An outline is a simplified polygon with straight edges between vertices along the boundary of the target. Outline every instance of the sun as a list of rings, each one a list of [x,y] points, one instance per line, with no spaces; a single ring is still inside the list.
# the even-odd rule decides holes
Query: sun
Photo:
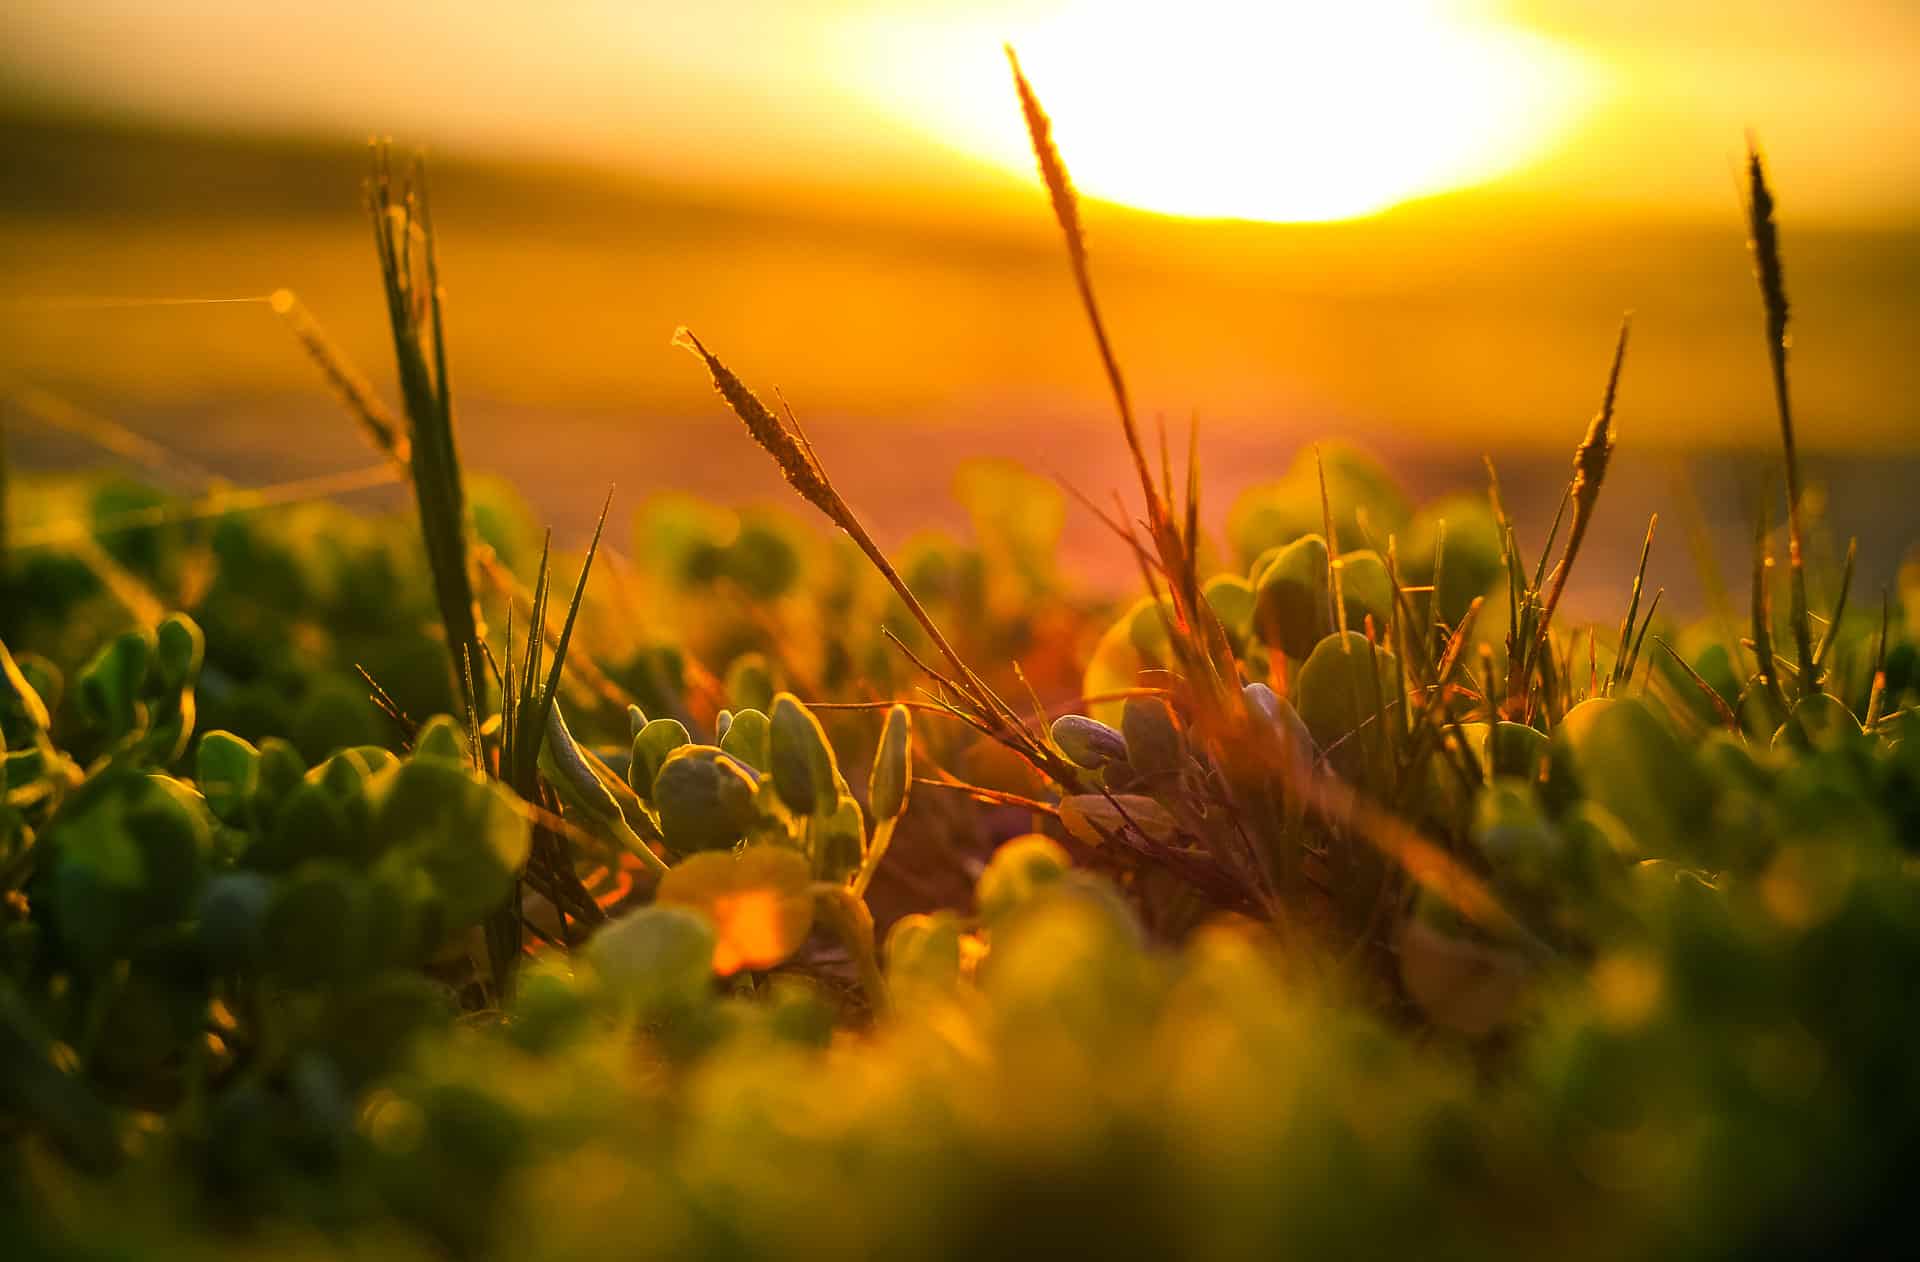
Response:
[[[1409,199],[1483,182],[1536,158],[1573,125],[1592,96],[1592,68],[1572,49],[1506,22],[1483,6],[1399,0],[1084,0],[1033,12],[1031,5],[962,21],[897,23],[873,35],[861,58],[880,108],[946,146],[1008,170],[1032,173],[1032,159],[1007,83],[1000,42],[1012,43],[1054,122],[1056,138],[1080,189],[1087,195],[1173,215],[1288,221],[1335,220],[1374,213]]]

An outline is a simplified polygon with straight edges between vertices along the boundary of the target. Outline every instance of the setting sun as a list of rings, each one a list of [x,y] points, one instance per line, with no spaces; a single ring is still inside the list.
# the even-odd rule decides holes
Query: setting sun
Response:
[[[1270,5],[1204,0],[1178,11],[1144,3],[1066,4],[1039,18],[1002,12],[1000,34],[1013,43],[1045,99],[1080,188],[1088,195],[1173,215],[1289,221],[1331,220],[1370,214],[1411,198],[1485,181],[1536,157],[1573,123],[1593,94],[1595,70],[1573,50],[1463,5],[1403,0],[1372,0],[1340,5],[1282,1]],[[990,83],[1005,74],[985,18],[941,28],[921,22],[911,35],[896,28],[877,37],[885,47],[863,65],[880,67],[877,101],[950,148],[1008,170],[1030,170],[1031,160],[1017,119]]]

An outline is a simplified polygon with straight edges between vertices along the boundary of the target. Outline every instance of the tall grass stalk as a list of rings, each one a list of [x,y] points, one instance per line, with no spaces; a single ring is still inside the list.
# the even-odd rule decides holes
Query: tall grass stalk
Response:
[[[321,373],[330,390],[352,412],[373,445],[402,469],[410,461],[410,443],[404,426],[342,352],[333,344],[312,314],[293,291],[282,288],[269,297],[270,309],[281,318]]]
[[[1070,264],[1078,294],[1092,330],[1121,421],[1125,438],[1147,501],[1149,527],[1158,532],[1167,511],[1156,489],[1136,424],[1124,379],[1108,338],[1093,291],[1077,197],[1066,168],[1051,137],[1051,123],[1021,69],[1015,51],[1010,46],[1005,49],[1014,79],[1022,112],[1056,219],[1066,240]]]
[[[1077,197],[1067,169],[1052,139],[1051,122],[1022,70],[1013,47],[1004,48],[1037,164],[1065,242],[1075,286],[1092,332],[1146,504],[1146,524],[1167,583],[1178,625],[1168,626],[1170,642],[1195,689],[1194,700],[1203,713],[1223,720],[1236,709],[1231,700],[1237,673],[1224,629],[1202,596],[1197,557],[1197,491],[1189,503],[1189,530],[1185,535],[1173,515],[1170,470],[1163,454],[1164,490],[1155,485],[1134,415],[1128,391],[1095,297]],[[1196,471],[1189,465],[1189,486],[1197,487]]]
[[[1818,677],[1806,589],[1803,551],[1802,490],[1788,380],[1789,305],[1785,290],[1774,201],[1758,148],[1749,136],[1747,211],[1750,245],[1763,304],[1773,391],[1781,432],[1786,477],[1789,545],[1789,618],[1797,652],[1802,690],[1818,690]]]
[[[376,145],[374,173],[368,185],[366,203],[374,233],[409,432],[412,482],[461,711],[478,705],[472,691],[485,677],[469,563],[469,529],[455,436],[444,340],[443,296],[438,277],[437,249],[422,170],[417,161],[403,185],[396,186],[387,149]],[[424,277],[417,271],[412,249],[417,238],[424,249]]]
[[[1769,539],[1771,528],[1770,496],[1763,495],[1756,524],[1751,599],[1751,648],[1755,656],[1757,672],[1765,695],[1772,704],[1777,719],[1784,719],[1789,709],[1779,675],[1779,661],[1772,644],[1772,617],[1771,574],[1774,564]]]
[[[1537,623],[1523,646],[1517,670],[1510,670],[1508,696],[1509,716],[1518,717],[1530,709],[1531,685],[1535,667],[1544,668],[1550,649],[1550,627],[1595,511],[1615,441],[1613,425],[1618,386],[1631,327],[1631,316],[1622,319],[1601,404],[1574,456],[1574,475],[1563,508],[1571,506],[1566,548],[1553,572],[1551,586],[1541,606]],[[1558,514],[1541,563],[1549,552],[1561,518]]]

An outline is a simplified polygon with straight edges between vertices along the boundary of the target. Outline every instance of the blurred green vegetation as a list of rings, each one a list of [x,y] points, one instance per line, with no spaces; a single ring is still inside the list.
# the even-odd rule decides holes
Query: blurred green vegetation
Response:
[[[928,782],[953,769],[972,785],[1059,800],[1029,770],[928,713],[913,721],[913,793],[869,793],[882,713],[802,706],[912,695],[912,677],[872,628],[895,627],[919,654],[931,651],[849,545],[780,514],[653,500],[634,515],[626,562],[589,599],[575,649],[605,677],[568,674],[568,721],[636,793],[617,805],[673,861],[693,850],[648,902],[649,878],[572,795],[573,865],[592,908],[556,918],[541,894],[522,895],[529,921],[548,925],[510,995],[494,991],[472,934],[552,837],[474,768],[464,722],[419,726],[391,718],[352,671],[356,663],[417,723],[451,700],[429,589],[410,525],[317,504],[104,536],[106,560],[46,549],[12,559],[4,695],[8,899],[0,1028],[10,1208],[32,1255],[325,1253],[346,1244],[384,1256],[976,1256],[1093,1247],[1127,1256],[1244,1256],[1254,1251],[1534,1257],[1842,1250],[1897,1221],[1920,1096],[1908,1017],[1920,969],[1913,592],[1894,607],[1879,700],[1871,703],[1879,610],[1848,614],[1832,650],[1831,689],[1778,723],[1744,702],[1725,647],[1706,632],[1661,626],[1747,719],[1708,735],[1720,723],[1698,688],[1663,656],[1617,696],[1596,695],[1508,736],[1515,724],[1463,724],[1467,776],[1419,770],[1349,738],[1380,718],[1339,672],[1353,657],[1320,625],[1305,634],[1314,652],[1283,667],[1293,632],[1328,617],[1324,592],[1304,600],[1262,573],[1315,534],[1307,498],[1284,479],[1233,514],[1251,572],[1222,574],[1208,594],[1252,672],[1277,678],[1298,750],[1382,802],[1402,801],[1516,920],[1506,930],[1474,923],[1438,888],[1401,892],[1360,940],[1342,940],[1354,881],[1386,889],[1357,831],[1294,830],[1302,787],[1273,781],[1278,827],[1262,843],[1305,846],[1336,898],[1270,923],[1124,853],[1161,826],[1204,837],[1208,777],[1228,767],[1185,701],[1140,694],[1058,745],[1123,804],[1102,817],[1097,797],[1048,813],[972,802]],[[1048,483],[999,465],[977,465],[959,482],[977,510],[972,538],[916,540],[899,557],[915,588],[971,657],[1023,670],[1052,699],[1156,682],[1172,643],[1142,614],[1075,597],[1051,561],[1061,497]],[[1343,453],[1337,497],[1373,524],[1445,511],[1445,569],[1476,596],[1508,581],[1469,504],[1408,502],[1363,454]],[[491,643],[535,562],[534,532],[514,498],[483,483],[473,495]],[[11,489],[28,518],[56,507],[102,515],[157,499],[126,481],[30,481]],[[749,796],[745,810],[669,803],[686,779],[666,767],[724,767]],[[99,568],[193,614],[134,632]],[[869,900],[820,893],[860,866],[902,810]],[[1392,596],[1347,587],[1350,624],[1386,620]],[[827,801],[851,808],[850,849],[837,849]],[[1455,588],[1412,594],[1451,626]]]

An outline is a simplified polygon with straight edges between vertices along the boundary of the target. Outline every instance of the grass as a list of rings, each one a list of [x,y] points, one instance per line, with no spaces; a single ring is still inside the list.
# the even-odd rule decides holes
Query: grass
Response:
[[[454,431],[451,385],[448,381],[437,251],[424,183],[418,168],[396,188],[387,150],[376,149],[376,169],[368,188],[367,205],[374,232],[408,427],[409,467],[457,689],[466,709],[477,709],[476,683],[485,679],[471,580],[465,495]],[[399,441],[391,423],[362,410],[362,417],[397,459]],[[413,254],[416,238],[423,248],[422,271],[417,273]],[[329,375],[337,382],[350,383],[352,378]],[[357,390],[348,389],[349,400],[359,398]]]

